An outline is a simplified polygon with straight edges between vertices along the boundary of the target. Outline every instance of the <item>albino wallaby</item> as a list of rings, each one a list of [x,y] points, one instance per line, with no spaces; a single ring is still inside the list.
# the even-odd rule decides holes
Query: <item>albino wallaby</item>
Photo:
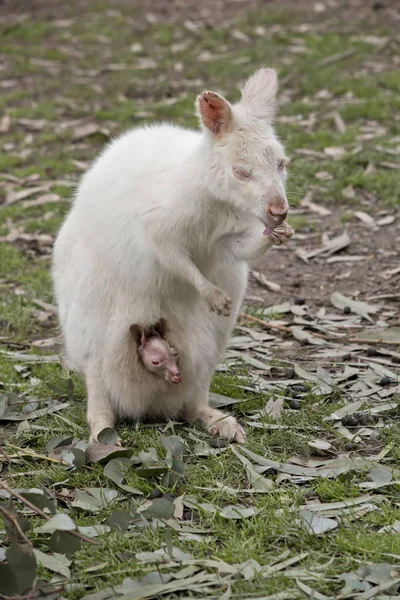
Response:
[[[243,89],[240,102],[234,105],[214,92],[206,91],[199,95],[196,105],[202,131],[195,131],[167,124],[135,128],[110,143],[83,177],[72,208],[59,233],[54,250],[53,276],[60,320],[70,364],[85,375],[88,398],[88,420],[93,441],[102,428],[113,426],[118,416],[183,419],[202,422],[211,434],[240,442],[245,440],[244,431],[233,417],[210,407],[208,403],[209,389],[214,370],[226,347],[246,289],[249,261],[270,244],[285,241],[293,232],[284,221],[289,209],[285,193],[285,153],[273,130],[278,76],[273,69],[261,69],[249,78]],[[179,350],[182,381],[178,387],[150,374],[138,380],[133,376],[130,325],[132,321],[150,325],[162,317],[168,322],[170,343]]]
[[[178,364],[178,354],[175,348],[168,343],[165,338],[167,330],[167,326],[164,319],[160,319],[160,321],[150,328],[143,328],[137,324],[130,325],[130,331],[133,337],[135,345],[134,352],[134,357],[136,354],[136,350],[144,368],[153,373],[175,384],[179,384],[182,379]],[[136,369],[132,372],[132,376],[140,376]]]

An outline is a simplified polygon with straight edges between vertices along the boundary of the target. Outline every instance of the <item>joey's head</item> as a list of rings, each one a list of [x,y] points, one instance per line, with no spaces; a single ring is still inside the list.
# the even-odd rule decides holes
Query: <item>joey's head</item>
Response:
[[[164,378],[166,380],[176,384],[180,383],[182,378],[180,370],[178,366],[178,354],[175,348],[168,343],[163,337],[166,329],[165,321],[162,319],[150,328],[144,328],[137,324],[130,325],[130,331],[135,341],[140,359],[144,367],[149,371]]]
[[[286,218],[289,207],[285,194],[286,165],[288,161],[283,147],[275,135],[273,124],[278,84],[276,72],[272,69],[261,69],[252,75],[245,84],[240,102],[232,106],[224,97],[208,90],[198,96],[196,106],[198,115],[208,142],[210,175],[208,184],[212,195],[261,220],[267,229],[263,232],[267,235]]]

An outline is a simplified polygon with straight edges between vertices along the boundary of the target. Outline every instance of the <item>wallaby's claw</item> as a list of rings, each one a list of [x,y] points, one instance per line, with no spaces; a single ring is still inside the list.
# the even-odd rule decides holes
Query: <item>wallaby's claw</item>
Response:
[[[269,237],[273,245],[280,245],[284,243],[290,239],[294,235],[294,231],[290,225],[285,221],[282,223],[273,230]]]
[[[231,314],[232,306],[232,302],[230,298],[222,291],[216,286],[212,286],[209,292],[207,292],[206,298],[209,305],[212,311],[219,315],[228,316]]]
[[[243,429],[239,424],[234,417],[229,416],[219,420],[211,425],[208,429],[209,433],[214,437],[220,437],[228,440],[229,441],[234,441],[238,443],[245,443],[246,438],[245,433]]]

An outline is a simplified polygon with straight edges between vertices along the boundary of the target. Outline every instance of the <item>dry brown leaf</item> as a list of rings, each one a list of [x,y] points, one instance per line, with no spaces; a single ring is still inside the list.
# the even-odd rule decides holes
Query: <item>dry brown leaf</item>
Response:
[[[10,130],[11,126],[11,119],[9,115],[5,114],[0,120],[0,133],[6,133]]]
[[[7,192],[5,204],[8,205],[12,204],[29,197],[36,194],[40,192],[48,191],[50,185],[43,185],[35,187],[27,188],[16,192],[13,188],[9,187],[7,190]]]
[[[377,230],[378,228],[375,219],[368,214],[362,211],[356,211],[355,210],[354,215],[355,216],[371,229],[373,230]]]
[[[336,128],[340,134],[341,132],[342,134],[346,132],[346,126],[342,118],[339,114],[340,113],[334,113],[333,116],[334,121]]]
[[[378,220],[377,223],[378,226],[386,226],[392,224],[396,219],[396,215],[388,215]]]
[[[46,126],[48,122],[44,119],[33,119],[21,118],[17,120],[17,123],[27,129],[33,131],[40,131]]]
[[[303,199],[300,204],[303,207],[307,207],[310,211],[315,213],[321,216],[328,216],[332,213],[331,212],[330,210],[322,206],[311,201],[311,197],[312,197],[311,193],[308,193]]]
[[[90,122],[74,128],[72,135],[73,141],[77,141],[95,134],[100,130],[99,126],[96,123]]]
[[[324,148],[324,153],[328,156],[334,159],[339,159],[343,158],[346,153],[346,151],[344,147],[328,147]]]
[[[29,200],[22,203],[22,207],[25,208],[41,206],[48,203],[52,202],[56,202],[61,200],[61,197],[57,194],[53,193],[49,193],[42,196],[35,200]]]
[[[252,269],[251,273],[258,283],[259,283],[271,291],[276,292],[280,292],[281,288],[280,284],[274,282],[266,278],[265,275],[260,272],[253,270]]]

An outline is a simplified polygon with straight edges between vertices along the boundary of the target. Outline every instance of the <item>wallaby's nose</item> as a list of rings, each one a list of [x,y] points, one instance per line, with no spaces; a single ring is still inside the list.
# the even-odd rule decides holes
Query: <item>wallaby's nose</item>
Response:
[[[267,202],[265,209],[268,225],[275,227],[282,223],[285,219],[288,213],[289,207],[287,200],[284,196],[277,195]]]
[[[288,210],[272,210],[271,208],[270,213],[272,216],[280,218],[285,219],[288,213]]]

